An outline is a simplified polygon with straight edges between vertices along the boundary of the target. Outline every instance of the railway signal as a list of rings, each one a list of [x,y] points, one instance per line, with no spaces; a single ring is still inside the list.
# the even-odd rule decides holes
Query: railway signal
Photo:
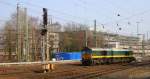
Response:
[[[47,28],[48,20],[48,16],[47,9],[45,8],[43,8],[43,28],[41,29],[42,41],[42,57],[44,58],[42,58],[44,62],[47,61],[47,63],[44,63],[43,66],[44,72],[48,72],[49,70],[53,70],[54,69],[54,65],[53,64],[49,64],[48,62],[50,58],[49,55],[49,48],[47,42],[48,44],[48,36],[49,36],[47,32],[48,31]]]
[[[41,35],[43,36],[47,33],[47,29],[46,28],[42,28],[41,31]]]
[[[47,9],[45,8],[43,8],[43,24],[46,25],[47,25],[48,21],[47,23],[47,18],[48,14],[47,13]]]
[[[47,10],[46,8],[43,8],[43,28],[41,30],[41,34],[42,36],[46,34],[47,32],[47,28],[46,27],[48,22],[46,21],[48,21],[47,18],[48,18],[47,15],[48,15]]]

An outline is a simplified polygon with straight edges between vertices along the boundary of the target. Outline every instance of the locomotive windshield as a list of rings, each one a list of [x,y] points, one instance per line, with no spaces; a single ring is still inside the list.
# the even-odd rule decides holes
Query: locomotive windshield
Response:
[[[86,47],[85,46],[82,50],[82,53],[85,54],[85,53],[90,54],[92,53],[92,50],[90,48]]]

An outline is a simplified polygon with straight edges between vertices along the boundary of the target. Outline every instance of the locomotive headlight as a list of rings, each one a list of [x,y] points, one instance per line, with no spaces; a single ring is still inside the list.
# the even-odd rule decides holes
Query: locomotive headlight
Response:
[[[91,59],[91,54],[88,54],[86,53],[82,55],[82,58],[85,59]]]

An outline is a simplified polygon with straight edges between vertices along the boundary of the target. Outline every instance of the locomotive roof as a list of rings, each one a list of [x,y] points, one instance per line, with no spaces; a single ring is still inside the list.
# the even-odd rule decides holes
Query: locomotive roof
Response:
[[[107,51],[111,51],[113,49],[109,48],[91,48],[92,51],[102,51],[106,50]]]
[[[124,49],[112,48],[91,48],[92,51],[113,51],[111,50],[116,51],[132,51],[128,49]]]

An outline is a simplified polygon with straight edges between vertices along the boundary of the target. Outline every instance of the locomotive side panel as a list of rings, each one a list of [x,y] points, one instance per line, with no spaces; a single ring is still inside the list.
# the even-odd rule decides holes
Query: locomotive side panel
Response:
[[[87,51],[87,49],[83,51],[82,58],[82,64],[85,65],[101,64],[105,64],[116,63],[121,63],[119,62],[124,63],[134,61],[134,58],[132,54],[134,53],[130,50],[122,49],[104,49],[100,48],[98,49],[88,49]]]

